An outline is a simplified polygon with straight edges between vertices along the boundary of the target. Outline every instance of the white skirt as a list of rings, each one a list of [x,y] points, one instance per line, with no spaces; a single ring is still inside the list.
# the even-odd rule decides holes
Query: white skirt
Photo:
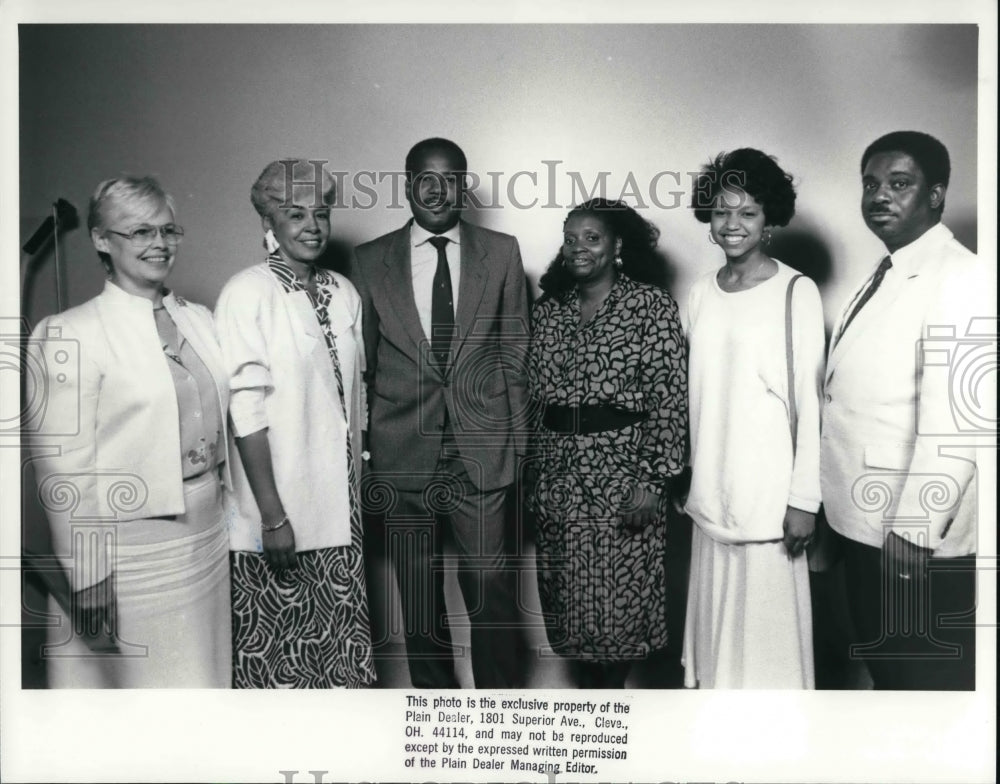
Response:
[[[727,544],[718,542],[693,525],[691,569],[682,659],[685,669],[685,685],[690,688],[761,689],[811,689],[815,687],[812,641],[812,627],[808,564],[805,555],[790,559],[782,542]]]
[[[173,519],[154,519],[118,523],[113,577],[116,600],[118,653],[95,653],[72,631],[72,623],[51,595],[48,611],[61,620],[50,628],[44,655],[50,688],[229,688],[231,683],[231,622],[228,538],[222,519],[221,488],[216,471],[211,471],[184,482],[185,513]]]

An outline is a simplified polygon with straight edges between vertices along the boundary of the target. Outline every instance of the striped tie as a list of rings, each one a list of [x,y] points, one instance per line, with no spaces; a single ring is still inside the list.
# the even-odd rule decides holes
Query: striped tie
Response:
[[[858,300],[850,314],[844,323],[839,333],[837,340],[838,342],[842,338],[848,327],[863,307],[874,295],[882,283],[888,270],[892,267],[891,256],[886,256],[881,261],[869,285]]]

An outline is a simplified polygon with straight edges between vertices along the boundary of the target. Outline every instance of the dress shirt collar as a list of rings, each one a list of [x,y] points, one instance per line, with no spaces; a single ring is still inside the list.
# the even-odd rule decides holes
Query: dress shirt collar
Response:
[[[908,275],[917,273],[920,267],[934,249],[948,242],[953,236],[952,232],[939,222],[915,240],[894,252],[890,255],[894,269]]]
[[[456,245],[460,245],[460,241],[461,231],[460,230],[461,222],[457,223],[454,227],[443,233],[436,235],[422,227],[414,221],[411,221],[410,233],[411,247],[418,247],[428,242],[431,237],[438,236],[442,236],[448,239]]]

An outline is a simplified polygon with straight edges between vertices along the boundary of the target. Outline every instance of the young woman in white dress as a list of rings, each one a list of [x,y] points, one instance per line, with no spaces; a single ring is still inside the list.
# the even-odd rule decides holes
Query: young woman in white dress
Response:
[[[766,253],[772,228],[786,225],[794,215],[795,193],[791,179],[769,155],[746,147],[720,156],[702,171],[695,184],[693,206],[697,219],[710,225],[709,238],[723,252],[725,265],[699,279],[691,289],[687,311],[692,480],[684,511],[695,521],[683,657],[688,688],[814,688],[809,580],[805,549],[811,538],[820,501],[819,462],[819,413],[825,342],[821,302],[815,283]]]

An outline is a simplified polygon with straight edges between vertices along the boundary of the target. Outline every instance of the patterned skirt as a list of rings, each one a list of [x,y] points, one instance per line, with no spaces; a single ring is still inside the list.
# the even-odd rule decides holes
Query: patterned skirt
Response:
[[[550,646],[560,655],[596,661],[618,661],[642,658],[667,644],[665,551],[666,532],[664,515],[641,531],[626,530],[621,521],[620,510],[624,489],[633,480],[629,467],[633,427],[580,437],[543,433],[539,474],[531,502],[537,514],[536,546],[539,590]]]
[[[360,533],[352,531],[352,543],[345,546],[298,552],[296,568],[279,573],[271,568],[260,553],[238,551],[230,553],[232,592],[233,688],[302,688],[365,687],[374,681],[375,673],[368,615]]]

